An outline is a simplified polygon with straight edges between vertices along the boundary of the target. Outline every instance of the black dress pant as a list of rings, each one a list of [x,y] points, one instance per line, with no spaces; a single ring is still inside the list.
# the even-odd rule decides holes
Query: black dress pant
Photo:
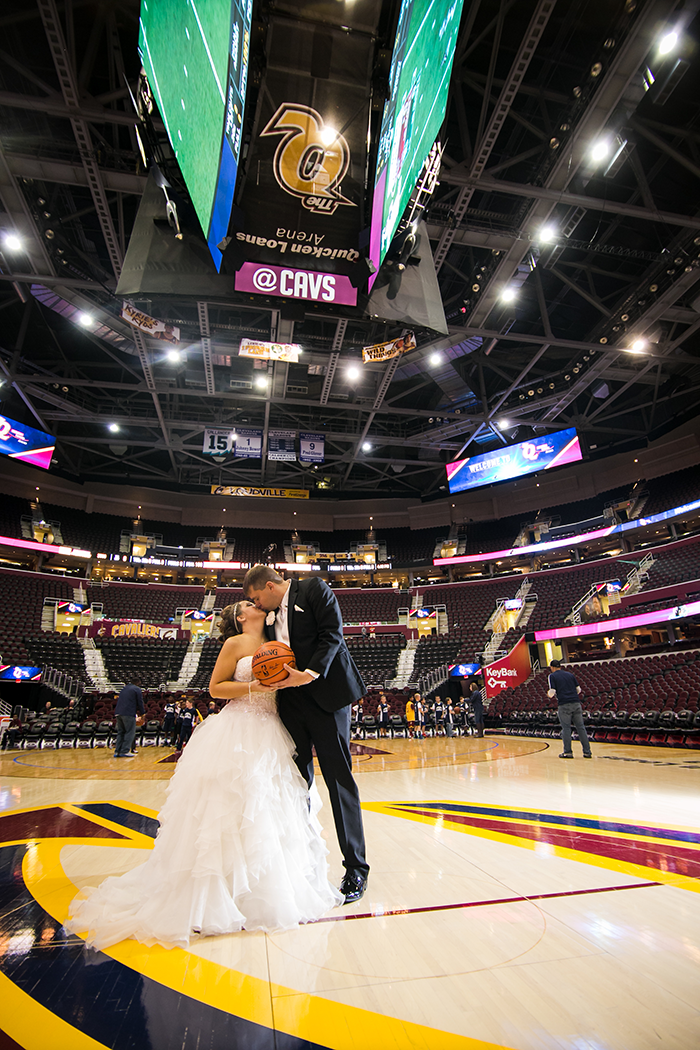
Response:
[[[365,857],[365,844],[359,791],[352,775],[352,761],[349,742],[351,714],[349,705],[335,712],[327,712],[303,694],[303,690],[290,688],[278,692],[278,707],[281,720],[294,740],[296,751],[295,762],[310,788],[314,778],[313,751],[314,747],[329,794],[339,843],[346,869],[356,869],[366,873],[370,870]]]

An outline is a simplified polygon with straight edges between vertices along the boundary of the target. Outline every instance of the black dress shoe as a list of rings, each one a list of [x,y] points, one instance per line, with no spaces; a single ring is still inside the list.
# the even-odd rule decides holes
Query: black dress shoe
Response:
[[[367,875],[363,872],[359,870],[349,870],[343,879],[340,887],[340,891],[345,897],[345,904],[352,903],[362,898],[367,886]]]

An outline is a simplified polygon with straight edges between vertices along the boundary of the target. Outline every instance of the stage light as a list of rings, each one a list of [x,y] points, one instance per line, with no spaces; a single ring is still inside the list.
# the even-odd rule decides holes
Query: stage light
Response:
[[[175,349],[170,349],[167,353],[166,357],[169,362],[174,363],[179,363],[182,358],[181,352]]]
[[[434,366],[439,365],[442,361],[442,356],[437,352],[435,352],[430,355],[429,363]]]
[[[510,426],[510,422],[506,419],[502,419],[504,420],[499,421],[498,425],[502,430],[504,429],[508,429]]]
[[[89,327],[93,322],[92,316],[84,312],[82,312],[77,315],[77,320],[79,324],[83,327]]]
[[[110,432],[115,433],[119,432],[120,430],[120,426],[116,423],[111,423],[108,428]]]
[[[257,388],[262,390],[267,388],[268,384],[267,377],[260,376],[255,379],[255,385]]]
[[[22,251],[23,243],[20,237],[14,233],[9,233],[4,236],[3,242],[4,246],[8,251],[15,252]]]
[[[557,231],[555,227],[551,225],[541,227],[537,238],[540,243],[551,243],[556,239]]]
[[[669,54],[676,46],[678,42],[678,33],[672,30],[664,34],[659,43],[658,48],[658,53],[661,55]]]
[[[347,369],[346,375],[348,379],[353,381],[358,379],[360,375],[360,370],[356,366],[352,366]]]
[[[372,449],[372,444],[369,442],[365,441],[362,445],[362,451],[365,452],[370,452]]]
[[[320,138],[323,145],[329,147],[337,140],[338,132],[332,127],[327,125],[320,131]]]
[[[639,338],[634,340],[629,348],[628,347],[629,352],[639,353],[643,353],[646,348],[647,344],[644,339]]]
[[[511,302],[516,298],[516,290],[512,287],[506,287],[501,293],[501,300],[506,303]]]
[[[595,162],[599,162],[606,159],[611,154],[612,146],[610,139],[599,139],[592,147],[590,153],[591,159]]]

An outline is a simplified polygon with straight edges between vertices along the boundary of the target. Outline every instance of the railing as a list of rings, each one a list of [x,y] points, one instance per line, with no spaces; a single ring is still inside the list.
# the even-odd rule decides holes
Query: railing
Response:
[[[78,679],[76,679],[64,672],[54,668],[44,668],[42,675],[41,682],[56,692],[68,698],[80,699],[84,691],[84,684]]]

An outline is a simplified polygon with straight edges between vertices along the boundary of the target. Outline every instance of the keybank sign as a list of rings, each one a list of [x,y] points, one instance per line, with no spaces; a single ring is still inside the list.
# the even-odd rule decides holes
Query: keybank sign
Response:
[[[245,292],[323,303],[355,306],[357,302],[357,292],[347,276],[245,262],[235,275],[235,290]]]

